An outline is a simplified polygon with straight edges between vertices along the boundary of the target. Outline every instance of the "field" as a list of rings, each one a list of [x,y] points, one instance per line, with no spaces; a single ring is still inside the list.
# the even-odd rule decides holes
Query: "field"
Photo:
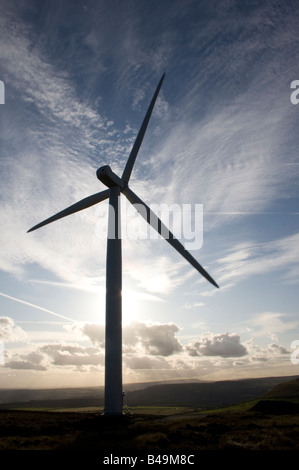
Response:
[[[163,451],[226,450],[299,450],[299,414],[272,414],[255,411],[227,411],[207,413],[189,412],[185,410],[177,410],[174,414],[171,410],[155,409],[139,410],[144,412],[121,418],[109,418],[90,412],[63,412],[8,410],[1,410],[0,415],[0,450],[93,450],[109,452],[119,452],[131,450],[143,452],[149,450]]]
[[[98,455],[116,453],[133,454],[137,452],[156,452],[161,453],[172,452],[196,453],[207,451],[270,451],[274,450],[289,451],[299,450],[299,380],[278,385],[259,398],[230,406],[201,409],[187,406],[178,406],[142,405],[125,408],[126,412],[123,417],[104,417],[100,408],[93,407],[65,408],[46,408],[30,409],[29,405],[23,409],[0,409],[0,451],[36,450],[67,451],[96,451]]]

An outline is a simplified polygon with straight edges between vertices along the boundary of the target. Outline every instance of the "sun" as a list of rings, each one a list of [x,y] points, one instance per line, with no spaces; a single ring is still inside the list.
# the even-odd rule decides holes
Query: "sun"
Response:
[[[137,292],[130,288],[126,287],[122,292],[122,323],[124,326],[129,324],[135,321],[138,321],[138,312],[140,312],[140,306],[139,297]]]

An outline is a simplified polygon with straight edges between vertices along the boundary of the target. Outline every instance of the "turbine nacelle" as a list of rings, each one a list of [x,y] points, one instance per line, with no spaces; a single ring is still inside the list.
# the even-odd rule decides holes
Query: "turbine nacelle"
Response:
[[[96,173],[98,179],[109,188],[114,186],[118,186],[122,189],[126,186],[128,185],[112,171],[109,165],[105,165],[105,166],[99,168]]]

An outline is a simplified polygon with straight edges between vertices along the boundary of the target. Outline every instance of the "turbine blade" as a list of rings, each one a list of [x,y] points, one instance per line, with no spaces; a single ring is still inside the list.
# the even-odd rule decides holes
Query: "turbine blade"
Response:
[[[122,190],[122,192],[132,204],[135,208],[140,214],[149,224],[152,227],[164,238],[168,241],[168,243],[172,246],[201,274],[212,284],[216,287],[219,288],[218,284],[214,280],[205,270],[195,259],[184,247],[179,241],[167,228],[163,223],[149,207],[129,188],[127,187]]]
[[[148,123],[150,119],[156,100],[164,79],[166,73],[164,73],[158,85],[150,104],[142,124],[139,131],[132,149],[127,162],[123,173],[122,178],[128,184],[131,174],[138,152],[143,140],[144,135],[146,131]]]
[[[31,232],[46,225],[59,219],[77,212],[92,206],[108,198],[109,196],[109,189],[97,193],[83,199],[65,209],[36,225],[27,231],[27,233]]]

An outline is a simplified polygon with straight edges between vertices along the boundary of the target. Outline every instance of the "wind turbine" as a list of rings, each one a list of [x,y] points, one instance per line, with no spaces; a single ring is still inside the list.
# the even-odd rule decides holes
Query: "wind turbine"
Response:
[[[139,131],[125,167],[121,179],[116,175],[108,165],[98,169],[96,173],[99,180],[109,188],[85,198],[38,224],[27,231],[31,232],[54,221],[92,206],[104,200],[109,198],[108,228],[106,265],[106,318],[105,341],[105,396],[104,415],[121,415],[123,403],[122,376],[122,269],[121,242],[120,201],[120,194],[123,193],[144,219],[164,238],[201,274],[216,287],[219,287],[215,281],[183,246],[144,202],[130,189],[128,185],[135,161],[165,75],[164,73],[159,82]]]

